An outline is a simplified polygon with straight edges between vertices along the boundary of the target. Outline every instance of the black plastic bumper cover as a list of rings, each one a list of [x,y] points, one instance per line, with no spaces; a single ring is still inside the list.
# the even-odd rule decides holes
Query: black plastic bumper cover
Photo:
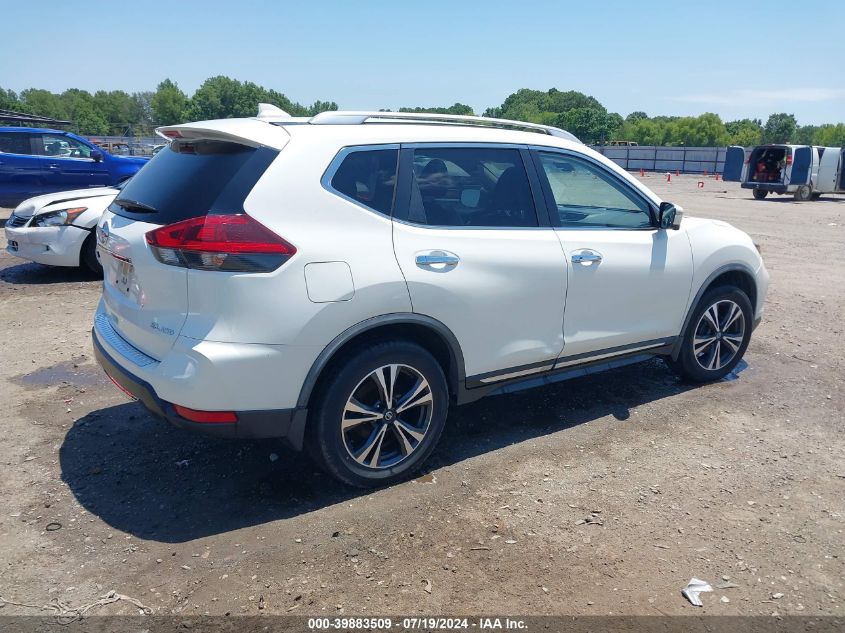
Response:
[[[751,189],[758,189],[776,193],[787,193],[787,186],[779,183],[770,183],[762,182],[758,183],[754,182],[743,182],[740,188]]]
[[[295,450],[301,450],[303,442],[305,422],[307,415],[307,409],[285,409],[236,412],[237,423],[199,423],[188,420],[177,414],[172,404],[161,399],[150,384],[135,376],[120,365],[105,351],[97,337],[96,332],[92,329],[93,348],[96,359],[109,377],[143,404],[145,408],[155,415],[165,419],[177,427],[191,429],[216,436],[232,438],[284,438]]]

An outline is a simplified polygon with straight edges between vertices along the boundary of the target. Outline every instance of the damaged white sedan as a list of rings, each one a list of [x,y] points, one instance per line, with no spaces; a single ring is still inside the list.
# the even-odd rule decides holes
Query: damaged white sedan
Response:
[[[101,215],[122,188],[122,184],[117,187],[104,187],[52,193],[31,198],[17,206],[5,224],[7,243],[7,252],[17,257],[46,265],[72,267],[84,267],[102,276],[102,267],[97,254],[95,228]]]

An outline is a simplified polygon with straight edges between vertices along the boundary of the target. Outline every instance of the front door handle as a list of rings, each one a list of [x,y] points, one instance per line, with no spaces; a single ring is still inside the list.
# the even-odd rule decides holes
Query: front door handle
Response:
[[[589,266],[594,263],[598,263],[602,261],[602,255],[595,251],[587,249],[572,254],[571,262]]]
[[[419,266],[455,267],[461,259],[456,255],[447,251],[437,250],[433,250],[417,254],[415,258],[415,263]]]

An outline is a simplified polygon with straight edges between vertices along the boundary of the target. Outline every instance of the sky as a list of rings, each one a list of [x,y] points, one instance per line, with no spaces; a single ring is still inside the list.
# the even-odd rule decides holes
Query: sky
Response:
[[[0,42],[0,87],[20,91],[33,86],[58,92],[71,88],[136,91],[149,90],[168,77],[190,94],[208,77],[221,74],[273,88],[302,103],[331,99],[347,110],[470,104],[479,114],[519,88],[577,90],[596,97],[605,107],[624,116],[635,110],[654,115],[693,115],[714,111],[724,119],[765,118],[772,112],[794,113],[801,125],[845,121],[845,49],[841,46],[845,12],[844,0],[649,1],[643,0],[560,1],[430,0],[280,2],[253,0],[151,0],[143,2],[32,0],[4,5],[0,14],[7,27]]]

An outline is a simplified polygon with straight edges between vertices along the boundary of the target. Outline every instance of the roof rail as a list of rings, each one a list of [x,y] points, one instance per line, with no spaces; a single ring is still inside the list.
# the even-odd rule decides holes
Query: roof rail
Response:
[[[489,127],[537,132],[581,143],[579,139],[572,134],[557,127],[512,120],[474,116],[425,113],[369,111],[326,111],[309,118],[309,124],[322,125],[351,125],[369,123],[392,122],[400,122],[445,125],[453,125]]]

